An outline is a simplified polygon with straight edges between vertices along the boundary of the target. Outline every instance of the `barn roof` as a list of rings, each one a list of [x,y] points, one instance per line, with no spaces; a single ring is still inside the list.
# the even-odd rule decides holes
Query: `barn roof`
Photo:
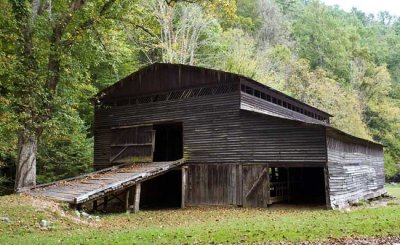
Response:
[[[214,84],[232,83],[233,82],[243,80],[262,88],[275,93],[283,97],[308,107],[329,117],[332,117],[332,115],[324,111],[312,106],[256,81],[251,78],[238,74],[212,69],[202,67],[179,64],[161,63],[155,63],[144,67],[120,80],[116,83],[100,91],[95,97],[101,100],[106,100],[139,95],[143,95],[168,91],[175,89],[182,89],[207,85]],[[161,80],[167,81],[169,82],[161,82]]]

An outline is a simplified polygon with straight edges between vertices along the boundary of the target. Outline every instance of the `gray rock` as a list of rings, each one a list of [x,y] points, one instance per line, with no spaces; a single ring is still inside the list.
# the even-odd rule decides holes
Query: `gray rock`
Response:
[[[0,221],[4,222],[5,223],[11,223],[11,222],[10,218],[6,217],[0,217]]]
[[[81,212],[80,214],[79,210],[75,210],[75,213],[77,217],[81,217]]]
[[[89,214],[83,211],[82,210],[81,215],[83,218],[88,218],[91,216]]]
[[[49,221],[45,220],[41,220],[39,224],[41,228],[48,228],[49,226]]]
[[[95,221],[98,222],[100,221],[100,217],[98,216],[94,216]]]

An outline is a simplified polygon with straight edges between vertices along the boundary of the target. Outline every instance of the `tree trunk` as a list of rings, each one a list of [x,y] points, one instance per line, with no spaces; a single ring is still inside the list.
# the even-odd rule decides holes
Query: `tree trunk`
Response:
[[[36,185],[36,163],[37,151],[38,137],[35,133],[31,133],[24,130],[19,136],[18,141],[18,157],[16,167],[15,192],[22,188]]]

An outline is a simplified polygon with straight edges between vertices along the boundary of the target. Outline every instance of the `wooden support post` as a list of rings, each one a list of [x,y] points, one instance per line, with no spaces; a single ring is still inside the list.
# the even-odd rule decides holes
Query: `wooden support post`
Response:
[[[137,213],[139,211],[140,201],[141,184],[142,183],[138,183],[137,182],[135,191],[134,208],[134,213]]]
[[[187,167],[185,166],[181,168],[182,176],[181,174],[182,179],[182,183],[181,196],[181,208],[185,208],[186,191],[187,185]]]
[[[287,195],[288,201],[290,204],[291,200],[291,190],[290,175],[290,168],[286,168],[287,172]]]
[[[329,171],[327,166],[323,168],[324,172],[325,192],[326,208],[328,209],[332,209],[330,199],[330,195],[329,178]]]
[[[271,189],[270,184],[270,168],[268,164],[267,167],[267,174],[266,176],[267,186],[266,188],[267,192],[266,196],[267,194],[267,205],[268,205],[272,204],[270,196],[270,187]]]
[[[131,211],[129,209],[129,203],[130,189],[127,189],[125,193],[125,211],[127,212]]]
[[[237,187],[238,185],[237,192],[237,205],[241,207],[242,207],[244,202],[243,199],[243,165],[241,164],[238,165],[237,174]]]
[[[106,196],[104,196],[103,203],[103,211],[106,212],[107,211],[108,201],[108,197]]]
[[[93,203],[93,211],[97,211],[98,205],[97,200],[94,200]]]
[[[132,211],[134,210],[135,194],[136,185],[135,185],[131,187],[130,186],[129,192],[130,190],[129,201],[129,210]]]

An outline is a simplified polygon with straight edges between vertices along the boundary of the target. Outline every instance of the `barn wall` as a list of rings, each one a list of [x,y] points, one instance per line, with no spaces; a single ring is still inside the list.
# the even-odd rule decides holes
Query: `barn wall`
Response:
[[[188,165],[187,189],[186,198],[186,204],[190,206],[207,205],[216,205],[229,206],[231,205],[249,207],[267,207],[269,199],[269,182],[268,165],[264,164],[222,164],[217,163],[213,164],[192,164]]]
[[[383,150],[381,146],[370,144],[359,144],[347,142],[342,139],[329,136],[327,138],[328,160],[328,166],[330,197],[330,203],[332,208],[344,208],[350,204],[358,201],[375,197],[385,193],[384,184],[385,184]]]
[[[241,111],[240,118],[241,127],[242,131],[241,136],[241,145],[240,149],[242,153],[241,162],[246,163],[280,163],[287,166],[300,166],[304,165],[317,166],[324,166],[326,162],[326,158],[325,131],[323,127],[306,125],[298,122],[267,116],[251,112]]]
[[[240,166],[236,164],[206,164],[189,164],[188,168],[186,204],[190,206],[205,205],[221,205],[225,206],[232,205],[239,205],[241,201],[240,195],[241,187],[241,181],[239,177]]]
[[[169,101],[161,101],[157,102],[97,109],[95,112],[95,118],[94,133],[95,137],[94,148],[94,168],[99,169],[109,166],[111,135],[111,129],[112,127],[171,121],[182,122],[183,124],[184,157],[187,163],[206,163],[210,162],[215,163],[230,163],[239,161],[240,157],[239,146],[240,135],[239,108],[239,93],[237,91],[222,94],[202,96]]]

